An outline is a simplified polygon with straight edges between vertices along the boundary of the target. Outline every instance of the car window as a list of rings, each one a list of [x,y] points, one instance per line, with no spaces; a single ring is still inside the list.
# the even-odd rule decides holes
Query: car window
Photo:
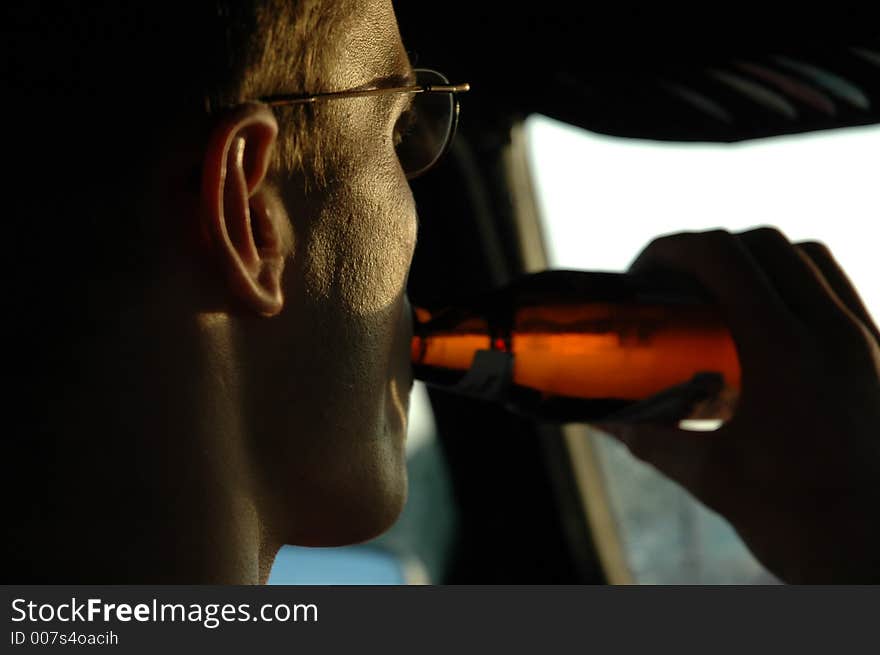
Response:
[[[880,219],[880,197],[877,193],[877,154],[880,150],[880,128],[873,126],[759,140],[737,144],[688,144],[616,138],[595,134],[535,115],[524,126],[527,159],[548,265],[553,268],[623,271],[651,238],[665,233],[721,227],[736,231],[767,224],[780,227],[793,240],[819,239],[829,245],[858,288],[872,316],[880,316],[880,284],[876,283],[874,230]],[[755,561],[728,523],[650,467],[635,460],[624,447],[602,435],[593,436],[608,499],[632,580],[639,583],[769,583],[775,580]]]

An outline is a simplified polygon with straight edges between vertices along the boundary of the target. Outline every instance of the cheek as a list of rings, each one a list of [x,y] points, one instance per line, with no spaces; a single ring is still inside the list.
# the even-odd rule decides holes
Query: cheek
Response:
[[[362,300],[361,311],[374,312],[398,302],[404,293],[415,244],[415,214],[408,186],[404,192],[389,193],[385,198],[375,197],[362,218],[363,222],[352,231],[351,253],[355,256],[344,262],[343,266],[349,270],[353,277],[360,277],[366,292]]]
[[[402,300],[416,241],[417,225],[413,197],[405,180],[388,176],[350,180],[323,213],[319,231],[314,235],[313,264],[316,279],[321,281],[325,291],[355,316],[375,316],[397,306]]]

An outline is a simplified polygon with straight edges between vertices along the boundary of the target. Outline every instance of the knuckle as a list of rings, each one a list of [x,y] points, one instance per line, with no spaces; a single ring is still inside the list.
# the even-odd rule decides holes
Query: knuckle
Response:
[[[729,230],[722,228],[714,228],[696,234],[707,240],[720,243],[731,241],[733,239],[733,235]]]
[[[655,252],[664,251],[676,245],[686,235],[683,233],[678,233],[676,234],[668,234],[659,236],[652,239],[644,249],[643,252]]]
[[[825,258],[831,258],[832,254],[830,248],[823,242],[816,240],[811,240],[796,244],[797,246],[811,255],[820,255]]]
[[[731,253],[738,248],[737,239],[731,232],[725,229],[714,229],[697,234],[698,238],[692,242],[691,246],[703,256],[713,257],[727,253]]]
[[[777,227],[769,225],[763,225],[742,232],[739,236],[749,236],[757,238],[762,238],[788,241],[787,236]]]
[[[684,232],[662,235],[653,239],[643,251],[642,255],[659,260],[681,259],[690,260],[696,254],[715,249],[725,243],[732,242],[733,238],[728,231],[721,229],[717,229],[701,232]]]

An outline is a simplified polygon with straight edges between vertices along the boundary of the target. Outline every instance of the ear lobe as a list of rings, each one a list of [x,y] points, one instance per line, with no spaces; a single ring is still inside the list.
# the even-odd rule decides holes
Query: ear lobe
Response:
[[[281,203],[276,201],[266,179],[278,133],[277,123],[271,111],[264,105],[252,103],[237,107],[218,119],[211,130],[204,162],[202,181],[202,229],[210,257],[225,274],[223,289],[231,304],[266,317],[278,314],[284,306],[281,281],[286,252],[284,235],[289,225]]]

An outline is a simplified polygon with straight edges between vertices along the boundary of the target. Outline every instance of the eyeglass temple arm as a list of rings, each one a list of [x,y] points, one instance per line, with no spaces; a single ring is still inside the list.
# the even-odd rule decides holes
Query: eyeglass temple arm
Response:
[[[270,106],[280,106],[300,104],[312,104],[322,100],[372,96],[393,93],[464,93],[470,91],[470,83],[465,83],[454,85],[418,85],[402,87],[366,89],[318,94],[309,96],[291,95],[279,95],[262,97],[258,100]]]

